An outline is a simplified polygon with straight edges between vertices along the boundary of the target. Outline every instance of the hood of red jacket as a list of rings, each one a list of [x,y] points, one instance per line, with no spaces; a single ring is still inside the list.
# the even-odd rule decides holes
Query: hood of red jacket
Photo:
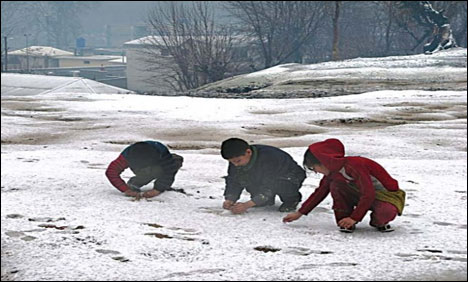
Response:
[[[309,151],[328,169],[333,172],[338,171],[343,167],[345,161],[344,154],[345,156],[344,145],[337,139],[327,139],[327,140],[311,144],[309,147]]]

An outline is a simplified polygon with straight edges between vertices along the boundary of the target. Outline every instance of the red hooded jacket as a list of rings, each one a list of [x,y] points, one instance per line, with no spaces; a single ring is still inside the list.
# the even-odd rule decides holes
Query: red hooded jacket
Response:
[[[337,139],[328,139],[324,141],[315,143],[309,146],[309,150],[331,173],[323,177],[320,182],[319,186],[309,198],[304,203],[299,210],[300,213],[307,214],[315,208],[319,203],[323,201],[330,191],[330,186],[333,181],[344,181],[350,184],[353,184],[358,187],[360,194],[360,199],[356,207],[350,216],[354,220],[361,221],[371,206],[375,198],[375,193],[376,189],[386,189],[390,191],[395,191],[399,190],[398,182],[390,176],[386,170],[375,161],[362,157],[345,157],[344,145]]]

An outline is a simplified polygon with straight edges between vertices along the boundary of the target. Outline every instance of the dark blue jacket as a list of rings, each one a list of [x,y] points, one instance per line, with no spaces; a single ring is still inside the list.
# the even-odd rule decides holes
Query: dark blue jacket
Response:
[[[244,188],[251,194],[251,199],[257,205],[263,205],[276,195],[275,190],[278,181],[283,180],[289,181],[300,186],[305,177],[305,172],[293,159],[289,154],[278,148],[265,145],[251,145],[250,148],[253,152],[251,160],[245,167],[237,167],[230,163],[228,169],[228,175],[226,178],[226,187],[224,195],[226,200],[237,201],[239,198]]]
[[[161,143],[156,141],[143,141],[149,144],[155,149],[152,153],[154,157],[152,162],[152,166],[160,166],[164,172],[163,176],[157,179],[157,190],[164,191],[170,188],[174,181],[175,175],[178,169],[178,165],[177,165],[167,147]],[[128,155],[131,149],[132,145],[130,145],[122,151],[121,155],[126,159],[128,159]],[[137,171],[132,166],[129,162],[129,166],[136,175]]]

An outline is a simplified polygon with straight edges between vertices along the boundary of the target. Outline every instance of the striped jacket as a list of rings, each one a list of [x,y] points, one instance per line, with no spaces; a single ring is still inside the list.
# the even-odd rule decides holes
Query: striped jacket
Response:
[[[163,169],[164,173],[162,177],[157,179],[157,186],[154,187],[159,191],[164,191],[169,189],[173,183],[175,174],[178,169],[178,167],[167,147],[159,142],[153,141],[144,141],[152,146],[159,154],[159,159],[153,161],[153,163]],[[132,144],[122,151],[118,158],[110,163],[105,173],[112,185],[122,192],[130,189],[120,176],[125,169],[129,168],[135,172],[135,168],[130,167],[129,163],[127,160]]]

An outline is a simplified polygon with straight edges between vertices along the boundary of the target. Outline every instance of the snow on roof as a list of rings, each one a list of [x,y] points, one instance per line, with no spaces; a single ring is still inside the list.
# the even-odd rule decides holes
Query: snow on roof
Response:
[[[132,91],[125,89],[116,87],[80,77],[72,77],[50,76],[25,74],[3,73],[1,75],[1,95],[15,95],[24,96],[48,93],[93,93],[114,94],[133,93]]]
[[[42,56],[47,56],[51,57],[60,56],[64,56],[73,55],[73,53],[59,49],[51,47],[43,46],[31,46],[22,49],[9,52],[7,53],[10,55],[22,55],[37,56],[41,57]]]
[[[158,45],[162,46],[165,45],[163,36],[155,36],[151,35],[149,36],[148,36],[137,39],[130,41],[124,43],[124,47],[138,47],[150,45]],[[232,38],[234,43],[235,42],[239,45],[246,42],[255,40],[252,38],[248,38],[244,36],[233,36]],[[200,36],[196,38],[205,38]],[[186,37],[188,39],[191,37],[187,36]],[[180,37],[181,39],[185,37],[181,37]]]
[[[164,45],[164,41],[162,37],[160,36],[154,36],[150,35],[152,36],[148,36],[140,38],[130,41],[124,43],[124,47],[132,47],[150,45]]]

